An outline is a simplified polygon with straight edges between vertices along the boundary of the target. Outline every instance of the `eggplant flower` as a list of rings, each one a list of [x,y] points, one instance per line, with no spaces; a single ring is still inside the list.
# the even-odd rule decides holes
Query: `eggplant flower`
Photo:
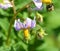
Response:
[[[12,7],[12,5],[9,0],[2,0],[0,3],[0,8],[6,9],[10,7]]]
[[[36,26],[36,22],[34,17],[34,20],[32,20],[29,18],[27,18],[24,22],[23,24],[20,20],[21,19],[15,20],[14,27],[16,30],[24,29],[33,28]]]
[[[29,30],[27,29],[31,28],[34,28],[36,25],[35,17],[34,20],[32,20],[29,18],[27,18],[24,22],[23,24],[20,20],[21,19],[15,20],[14,27],[17,31],[20,30],[24,29],[23,30],[24,32],[24,36],[27,41],[29,38]]]
[[[33,1],[35,5],[37,7],[32,9],[34,10],[42,10],[43,6],[42,5],[42,1],[40,0],[33,0]]]

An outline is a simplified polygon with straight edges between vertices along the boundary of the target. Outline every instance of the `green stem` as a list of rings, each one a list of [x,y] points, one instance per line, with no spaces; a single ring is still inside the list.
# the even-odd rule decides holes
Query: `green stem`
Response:
[[[9,44],[9,38],[12,26],[13,23],[16,17],[16,11],[14,3],[14,0],[10,1],[10,3],[14,6],[12,7],[14,14],[14,15],[10,22],[10,24],[7,37],[7,42],[5,43]]]
[[[13,7],[14,15],[11,20],[10,23],[10,25],[8,31],[7,39],[6,43],[9,44],[9,39],[12,27],[12,25],[14,21],[16,18],[17,14],[21,11],[26,8],[26,6],[34,2],[32,2],[32,1],[27,4],[23,7],[21,8],[16,12],[15,5],[14,4],[14,0],[13,0],[13,4],[12,2]]]

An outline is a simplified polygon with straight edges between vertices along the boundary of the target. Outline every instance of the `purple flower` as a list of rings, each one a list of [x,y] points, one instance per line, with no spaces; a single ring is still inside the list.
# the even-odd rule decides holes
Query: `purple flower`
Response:
[[[9,1],[10,0],[3,0],[2,4],[1,2],[0,4],[0,8],[6,9],[13,6],[11,4]]]
[[[37,7],[32,9],[34,10],[42,10],[43,6],[42,5],[42,1],[40,0],[33,0],[33,1],[35,5]]]
[[[36,22],[34,17],[34,20],[32,20],[29,18],[27,18],[24,22],[23,24],[20,20],[21,19],[15,20],[14,27],[16,30],[24,29],[33,28],[36,26]]]

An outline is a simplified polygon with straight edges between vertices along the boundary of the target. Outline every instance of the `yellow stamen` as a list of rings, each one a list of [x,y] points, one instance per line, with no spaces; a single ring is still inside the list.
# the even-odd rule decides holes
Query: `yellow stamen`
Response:
[[[28,29],[24,29],[24,36],[27,41],[29,38],[29,33]]]
[[[42,0],[42,2],[48,4],[52,3],[52,0]]]

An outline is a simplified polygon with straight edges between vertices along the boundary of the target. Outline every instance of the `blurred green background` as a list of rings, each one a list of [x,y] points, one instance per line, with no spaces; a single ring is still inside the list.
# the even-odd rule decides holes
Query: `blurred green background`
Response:
[[[6,10],[0,8],[0,51],[60,51],[60,0],[53,0],[55,10],[50,12],[48,12],[45,10],[40,12],[39,10],[39,12],[44,16],[44,22],[42,26],[45,28],[46,32],[48,35],[44,37],[44,39],[43,40],[39,40],[36,38],[34,38],[33,34],[32,37],[30,38],[32,38],[30,42],[28,44],[26,43],[25,42],[23,39],[24,38],[22,30],[21,31],[17,31],[12,27],[11,31],[12,30],[9,39],[10,37],[9,41],[10,40],[9,44],[11,45],[6,45],[6,42],[8,30],[10,24],[10,20],[11,20],[13,15],[13,11],[12,8],[10,8]],[[32,1],[30,0],[15,0],[16,9],[23,8],[21,7],[26,6],[24,5],[28,3]],[[28,13],[26,9],[22,10],[24,11],[19,12],[19,15],[18,13],[17,18],[22,18],[20,17],[26,18],[28,15]],[[32,13],[31,18],[33,15]]]

